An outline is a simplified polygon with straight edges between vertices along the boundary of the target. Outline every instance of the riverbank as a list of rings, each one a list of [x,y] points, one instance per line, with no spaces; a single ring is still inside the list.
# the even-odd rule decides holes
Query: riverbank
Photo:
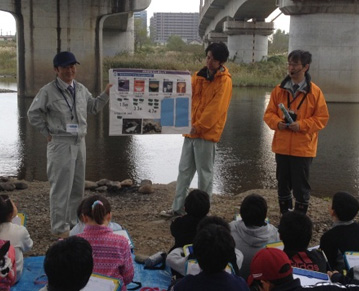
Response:
[[[111,57],[105,57],[103,60],[103,74],[104,78],[103,82],[108,82],[108,71],[112,68],[134,68],[164,70],[189,70],[191,74],[200,69],[205,65],[205,53],[200,46],[200,50],[178,52],[170,51],[163,47],[159,47],[146,53],[136,53],[134,54],[124,53]],[[287,72],[286,61],[286,56],[281,54],[269,56],[262,61],[248,64],[240,63],[235,63],[230,60],[225,64],[227,66],[232,77],[232,82],[234,87],[265,87],[272,88],[279,83],[283,79]],[[15,44],[13,42],[0,46],[0,62],[2,65],[0,69],[0,76],[10,76],[15,77],[17,74],[17,53]],[[78,75],[86,74],[79,64]]]
[[[171,220],[164,219],[158,215],[161,210],[168,209],[172,203],[176,182],[168,184],[153,184],[153,194],[142,194],[138,192],[126,192],[118,194],[102,193],[110,201],[112,208],[112,220],[122,225],[129,233],[134,243],[136,254],[152,254],[158,251],[167,251],[174,242],[169,229]],[[30,256],[44,255],[49,246],[57,240],[50,234],[49,193],[49,182],[27,182],[29,187],[24,190],[17,190],[9,192],[0,192],[8,194],[16,204],[20,212],[26,213],[27,217],[26,226],[34,243],[33,249],[25,255]],[[209,215],[217,215],[230,222],[244,197],[253,192],[260,194],[267,200],[269,210],[268,217],[271,223],[277,226],[280,218],[275,189],[255,189],[235,195],[214,195]],[[328,201],[318,198],[312,197],[308,213],[314,223],[313,236],[310,246],[317,245],[323,232],[330,228],[332,223],[328,213]],[[86,190],[85,195],[93,195],[94,192]]]

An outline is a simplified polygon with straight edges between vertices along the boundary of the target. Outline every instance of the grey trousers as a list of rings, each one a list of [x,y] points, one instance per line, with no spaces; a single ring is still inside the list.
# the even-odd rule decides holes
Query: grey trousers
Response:
[[[179,166],[179,173],[177,179],[176,192],[172,207],[173,210],[177,212],[184,212],[184,202],[187,195],[189,187],[196,171],[198,175],[198,189],[207,192],[211,198],[213,186],[214,166],[216,143],[199,138],[195,139],[187,138],[187,136],[184,140]]]
[[[50,184],[50,207],[51,229],[52,233],[57,234],[67,231],[77,223],[77,208],[83,198],[84,193],[86,154],[86,147],[84,138],[77,142],[77,137],[58,137],[49,142],[47,148],[47,173]]]

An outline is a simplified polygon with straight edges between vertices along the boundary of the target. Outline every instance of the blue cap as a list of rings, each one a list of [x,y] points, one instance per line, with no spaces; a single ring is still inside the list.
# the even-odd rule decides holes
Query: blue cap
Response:
[[[69,65],[76,64],[80,64],[76,59],[73,53],[66,51],[56,54],[53,60],[53,63],[54,67],[65,67]]]

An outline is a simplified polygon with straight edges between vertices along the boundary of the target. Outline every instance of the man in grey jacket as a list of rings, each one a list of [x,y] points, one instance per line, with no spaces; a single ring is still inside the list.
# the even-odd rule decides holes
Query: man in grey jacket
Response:
[[[111,84],[107,85],[105,91],[95,99],[85,86],[75,80],[77,61],[73,53],[65,51],[57,54],[54,58],[53,63],[56,74],[56,79],[42,87],[34,99],[28,111],[29,122],[47,138],[47,174],[50,185],[50,202],[51,232],[58,237],[67,237],[70,229],[77,223],[77,217],[76,210],[83,197],[85,178],[86,153],[85,136],[87,132],[87,113],[96,114],[102,109],[108,101]]]
[[[250,194],[243,199],[240,209],[240,214],[241,218],[230,223],[231,233],[235,241],[236,248],[242,252],[244,257],[242,267],[240,270],[240,275],[246,280],[250,272],[250,264],[253,257],[259,250],[269,243],[279,241],[279,234],[277,229],[272,225],[266,222],[267,210],[267,204],[264,198],[257,194]]]

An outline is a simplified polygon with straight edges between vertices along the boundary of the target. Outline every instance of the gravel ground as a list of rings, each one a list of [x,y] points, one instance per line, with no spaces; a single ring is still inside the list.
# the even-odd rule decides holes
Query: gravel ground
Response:
[[[171,206],[175,189],[175,182],[168,184],[152,184],[154,191],[152,194],[143,194],[136,192],[132,193],[130,192],[119,194],[101,193],[109,199],[112,207],[112,220],[120,224],[128,231],[135,245],[135,254],[145,254],[149,255],[159,251],[168,251],[173,244],[173,240],[169,229],[171,220],[162,218],[158,215],[161,210],[167,209]],[[27,217],[27,222],[26,226],[34,243],[33,249],[24,256],[33,256],[44,255],[49,246],[57,240],[50,234],[49,208],[49,186],[48,182],[32,181],[34,182],[27,182],[29,187],[24,190],[18,190],[7,192],[16,204],[20,212],[26,213]],[[254,189],[243,193],[228,195],[214,195],[211,207],[210,214],[220,216],[229,222],[232,220],[236,210],[245,196],[251,193],[257,193],[262,195],[267,201],[269,210],[268,217],[271,223],[277,226],[279,219],[279,213],[276,190],[272,189]],[[330,228],[332,223],[328,211],[328,200],[319,198],[312,197],[308,213],[313,221],[314,227],[314,231],[311,246],[317,245],[323,232]],[[91,195],[96,192],[85,191],[85,195]]]

